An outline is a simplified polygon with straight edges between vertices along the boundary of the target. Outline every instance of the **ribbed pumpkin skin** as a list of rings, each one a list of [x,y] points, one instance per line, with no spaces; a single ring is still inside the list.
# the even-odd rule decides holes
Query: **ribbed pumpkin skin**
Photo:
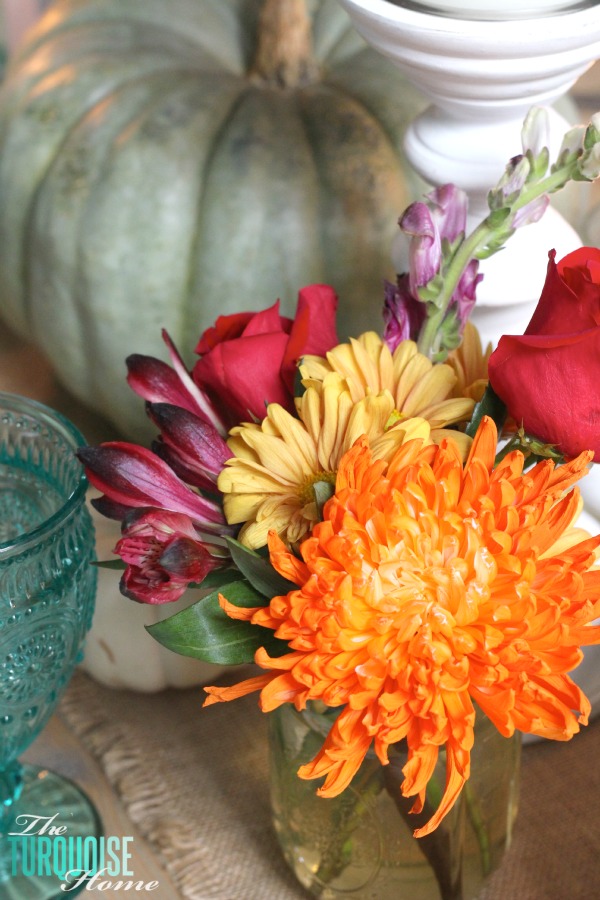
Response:
[[[124,434],[139,437],[146,430],[142,405],[124,384],[124,358],[133,351],[166,357],[160,334],[164,326],[189,359],[200,331],[222,313],[265,307],[281,297],[283,312],[292,313],[299,287],[315,281],[333,284],[341,297],[340,333],[354,333],[377,324],[384,277],[393,277],[388,256],[399,215],[414,193],[400,147],[405,126],[422,102],[392,65],[363,45],[335,0],[308,0],[313,19],[314,50],[323,79],[303,88],[281,90],[249,79],[260,3],[256,0],[60,0],[50,10],[12,66],[0,95],[0,313],[14,329],[38,343],[49,357],[61,381],[84,402],[113,421]]]

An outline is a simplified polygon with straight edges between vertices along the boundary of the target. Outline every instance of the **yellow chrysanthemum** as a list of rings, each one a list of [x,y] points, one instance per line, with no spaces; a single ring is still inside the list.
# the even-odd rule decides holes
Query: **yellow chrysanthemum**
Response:
[[[506,737],[517,730],[566,741],[588,720],[589,702],[568,674],[582,659],[581,645],[600,643],[600,627],[592,624],[600,612],[600,572],[595,567],[600,536],[573,545],[561,540],[578,507],[578,491],[567,491],[586,470],[591,452],[557,468],[547,459],[524,473],[522,453],[512,452],[494,469],[497,434],[492,421],[484,418],[464,468],[456,445],[450,440],[437,447],[411,441],[399,448],[389,463],[373,460],[366,438],[359,441],[341,460],[334,497],[325,506],[324,517],[301,547],[302,560],[291,554],[274,534],[268,539],[272,564],[281,575],[299,586],[287,595],[274,597],[266,608],[240,609],[221,598],[221,605],[229,616],[273,629],[277,637],[288,642],[289,653],[273,659],[261,648],[254,658],[266,673],[230,688],[208,688],[208,704],[261,690],[260,705],[265,712],[291,701],[300,710],[312,699],[342,709],[315,760],[299,769],[300,778],[326,778],[318,793],[334,797],[346,788],[372,745],[382,764],[387,764],[389,746],[405,738],[408,746],[402,793],[416,798],[413,809],[420,812],[440,748],[446,746],[447,774],[445,791],[436,813],[416,835],[429,834],[452,807],[469,774],[470,752],[474,738],[475,702]]]
[[[225,515],[230,524],[244,523],[238,538],[245,545],[256,548],[266,545],[269,531],[274,530],[293,546],[308,534],[319,517],[313,489],[315,483],[322,481],[334,484],[340,460],[361,434],[369,435],[375,458],[389,458],[404,440],[418,438],[430,443],[430,428],[425,419],[414,417],[388,427],[395,407],[390,392],[384,391],[366,396],[354,403],[343,378],[330,372],[321,382],[309,386],[298,402],[298,419],[277,404],[270,404],[262,424],[244,424],[231,430],[228,444],[234,456],[226,464],[218,479],[218,488],[223,493]]]
[[[367,332],[347,343],[338,345],[327,353],[326,357],[304,356],[300,369],[304,384],[322,381],[329,372],[336,372],[345,379],[353,401],[358,402],[370,393],[377,394],[386,389],[393,398],[396,418],[422,417],[430,423],[433,439],[437,444],[445,435],[441,430],[452,424],[469,421],[474,405],[472,398],[454,396],[457,375],[449,365],[433,364],[429,358],[418,351],[416,343],[409,340],[401,342],[392,354],[383,340],[374,332]]]
[[[306,356],[301,367],[305,392],[296,402],[298,418],[294,418],[277,405],[269,405],[266,417],[260,425],[245,423],[233,429],[228,443],[233,455],[219,478],[218,487],[224,495],[225,513],[229,524],[243,524],[238,540],[252,548],[265,546],[269,530],[275,530],[292,546],[303,539],[319,518],[312,488],[318,480],[334,483],[340,458],[363,433],[369,437],[376,458],[388,458],[405,437],[423,437],[439,443],[448,433],[456,437],[465,457],[471,440],[464,435],[446,431],[445,426],[468,419],[474,406],[473,399],[450,397],[458,378],[449,366],[432,364],[411,341],[402,342],[393,354],[374,332],[368,332],[347,344],[337,345],[325,358]]]
[[[455,372],[457,379],[452,395],[456,397],[468,397],[477,402],[481,399],[488,383],[488,361],[493,349],[490,342],[483,352],[480,335],[475,325],[471,322],[467,321],[460,346],[455,350],[449,353],[447,363]]]

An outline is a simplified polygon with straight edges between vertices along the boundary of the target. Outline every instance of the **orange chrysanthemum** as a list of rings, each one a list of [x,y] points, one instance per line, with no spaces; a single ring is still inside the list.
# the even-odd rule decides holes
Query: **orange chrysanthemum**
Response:
[[[300,586],[285,596],[274,597],[266,608],[238,609],[222,598],[222,606],[230,616],[274,629],[277,637],[289,642],[290,652],[276,659],[259,649],[255,661],[268,672],[231,688],[208,688],[208,704],[261,689],[261,708],[267,712],[288,701],[301,710],[310,699],[343,708],[315,760],[299,769],[300,778],[326,777],[319,794],[333,797],[346,788],[371,746],[384,765],[391,745],[405,738],[409,749],[401,792],[416,799],[412,810],[420,811],[440,747],[447,747],[446,789],[436,813],[415,836],[431,833],[453,805],[469,775],[476,702],[505,737],[517,730],[567,741],[588,720],[589,702],[567,674],[582,660],[580,646],[600,642],[600,627],[591,624],[600,613],[600,571],[594,568],[600,536],[574,545],[560,540],[578,507],[578,490],[567,491],[582,476],[592,456],[587,452],[559,468],[547,459],[524,474],[522,454],[515,450],[494,469],[497,436],[493,421],[486,419],[481,425],[464,468],[457,447],[450,439],[438,447],[414,440],[401,447],[390,462],[372,460],[367,438],[360,439],[341,461],[334,497],[325,505],[325,518],[301,546],[302,561],[289,552],[274,533],[270,538],[271,561],[279,573]]]

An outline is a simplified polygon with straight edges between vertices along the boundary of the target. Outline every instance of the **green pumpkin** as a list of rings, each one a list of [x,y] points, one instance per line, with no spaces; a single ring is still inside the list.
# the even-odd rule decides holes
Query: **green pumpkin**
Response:
[[[424,103],[390,63],[366,47],[335,0],[259,0],[60,0],[52,5],[10,67],[0,95],[0,314],[13,329],[37,343],[50,359],[60,381],[80,399],[112,421],[126,435],[141,437],[146,422],[140,401],[125,386],[124,358],[133,351],[167,358],[160,331],[164,326],[190,362],[199,333],[220,314],[268,306],[280,297],[283,313],[293,314],[298,288],[313,282],[332,283],[340,297],[340,335],[378,325],[384,277],[392,277],[390,250],[399,215],[418,190],[401,150],[404,129]]]

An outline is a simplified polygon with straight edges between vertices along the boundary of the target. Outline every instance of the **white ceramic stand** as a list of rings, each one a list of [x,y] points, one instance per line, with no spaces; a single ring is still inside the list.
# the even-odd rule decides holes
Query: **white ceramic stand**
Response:
[[[405,147],[411,163],[428,184],[439,185],[451,181],[469,192],[471,228],[487,213],[486,192],[498,181],[508,160],[521,152],[521,126],[530,106],[548,106],[560,98],[600,54],[600,17],[597,7],[532,19],[492,21],[448,17],[408,9],[387,0],[339,0],[364,38],[405,72],[408,77],[433,103],[410,125]],[[522,333],[528,323],[543,285],[549,249],[556,249],[559,258],[582,244],[576,232],[552,207],[537,225],[519,230],[500,253],[481,264],[485,278],[479,288],[475,319],[485,341],[496,342],[501,333]],[[550,110],[550,150],[556,152],[569,125],[555,110]]]
[[[499,179],[508,160],[521,152],[521,126],[530,106],[548,106],[560,98],[600,54],[600,15],[597,7],[531,19],[496,21],[453,18],[408,9],[386,0],[339,0],[365,39],[394,62],[433,103],[409,127],[405,146],[411,163],[426,182],[437,186],[451,181],[469,192],[471,228],[487,213],[486,193]],[[521,334],[526,328],[544,283],[548,251],[554,247],[559,258],[582,244],[575,230],[551,207],[539,223],[519,230],[509,241],[505,249],[482,264],[485,279],[478,289],[474,319],[485,341],[496,342],[502,334]],[[595,715],[600,711],[600,647],[591,647],[573,676],[591,700]],[[582,485],[586,507],[600,517],[600,464]],[[569,124],[550,108],[550,154],[556,153]],[[579,523],[593,534],[600,533],[600,522],[585,511]]]

